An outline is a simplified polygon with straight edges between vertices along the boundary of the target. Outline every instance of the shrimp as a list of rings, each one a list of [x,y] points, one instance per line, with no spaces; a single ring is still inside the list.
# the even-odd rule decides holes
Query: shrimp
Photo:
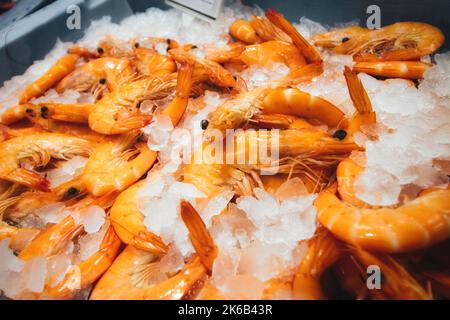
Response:
[[[155,76],[169,74],[175,72],[177,68],[175,61],[170,57],[165,55],[159,54],[156,50],[142,47],[139,47],[134,50],[135,59],[132,60],[133,64],[140,74],[148,76],[153,75]]]
[[[227,129],[234,129],[242,126],[248,122],[254,115],[258,114],[262,107],[262,103],[267,95],[274,90],[273,87],[285,87],[292,84],[296,84],[302,82],[306,82],[321,74],[323,70],[321,64],[309,64],[297,70],[286,77],[276,81],[264,87],[259,87],[247,92],[240,93],[232,99],[228,100],[221,105],[214,111],[209,114],[207,119],[210,127],[224,131]]]
[[[303,119],[298,117],[285,114],[266,114],[260,113],[262,114],[257,114],[252,117],[249,122],[259,128],[272,129],[301,129],[310,128],[314,127],[310,123]]]
[[[106,95],[96,103],[96,107],[89,113],[88,122],[91,129],[102,134],[108,135],[126,133],[134,129],[139,129],[150,123],[152,117],[139,111],[140,102],[144,100],[160,99],[167,96],[175,89],[176,83],[176,78],[170,74],[164,77],[148,77],[129,83]]]
[[[259,38],[250,23],[244,20],[236,20],[235,22],[230,25],[229,31],[230,35],[237,39],[238,40],[244,42],[248,44],[254,44],[258,42]]]
[[[129,244],[125,249],[116,259],[108,270],[100,279],[92,291],[90,298],[92,300],[153,300],[157,299],[162,300],[177,300],[186,298],[190,296],[191,292],[197,285],[203,281],[206,275],[206,270],[199,258],[195,256],[176,274],[161,282],[157,282],[154,275],[159,269],[159,264],[160,256],[136,248]]]
[[[318,211],[318,220],[337,237],[353,245],[369,250],[392,253],[405,252],[427,247],[450,237],[450,190],[438,190],[426,194],[395,208],[386,207],[376,208],[361,208],[345,202],[329,191],[322,192],[315,201],[315,205]]]
[[[370,32],[370,29],[364,28],[357,26],[351,26],[349,27],[336,29],[328,32],[317,34],[312,35],[310,38],[316,46],[329,49],[332,49],[344,43],[357,36]]]
[[[149,150],[146,144],[142,142],[137,142],[135,150],[129,148],[136,141],[136,135],[132,133],[124,137],[117,137],[104,143],[95,149],[86,165],[83,175],[83,182],[91,193],[95,195],[101,195],[112,190],[123,190],[135,182],[148,171],[156,160],[157,152]],[[186,64],[182,64],[177,76],[177,82],[176,95],[169,105],[163,110],[162,114],[167,115],[171,120],[173,126],[176,127],[182,116],[188,104],[192,81],[192,69],[190,65]],[[105,166],[105,163],[115,164],[113,172]]]
[[[232,45],[229,50],[209,53],[207,57],[210,60],[220,63],[227,63],[242,64],[245,66],[257,65],[270,67],[275,63],[282,63],[289,67],[292,73],[306,64],[305,60],[300,52],[293,44],[286,42],[276,40],[272,40],[263,43],[245,46],[245,47],[239,44]]]
[[[86,63],[76,69],[61,80],[55,88],[57,92],[61,93],[69,89],[75,90],[81,92],[89,92],[93,93],[95,97],[101,97],[107,91],[114,91],[124,84],[131,81],[135,75],[129,60],[109,57],[103,57]]]
[[[44,177],[33,171],[20,167],[21,162],[31,158],[33,166],[44,166],[49,162],[51,158],[62,159],[66,159],[76,155],[88,155],[92,148],[92,144],[86,140],[62,134],[52,133],[38,133],[10,139],[1,143],[0,146],[1,153],[0,158],[0,179],[6,180],[26,186],[44,191],[49,191],[49,183]]]
[[[118,136],[104,142],[94,149],[87,162],[82,175],[82,181],[90,193],[96,196],[100,196],[115,190],[119,191],[123,190],[141,178],[151,167],[156,160],[157,153],[148,149],[147,145],[142,142],[134,142],[139,138],[134,132],[123,136]]]
[[[67,54],[56,62],[44,75],[26,87],[24,91],[20,94],[19,99],[20,104],[28,102],[30,99],[38,97],[44,94],[46,90],[52,87],[68,74],[74,70],[79,56],[74,54]]]
[[[231,91],[239,91],[238,84],[235,78],[225,69],[221,65],[216,62],[206,59],[197,57],[193,54],[183,49],[172,49],[168,52],[177,62],[181,63],[183,62],[191,64],[200,69],[200,73],[201,72],[205,73],[210,81],[217,86],[226,88]]]
[[[416,60],[424,56],[432,54],[442,46],[445,40],[443,33],[437,28],[429,24],[417,22],[399,22],[370,32],[364,33],[349,40],[334,48],[333,52],[339,54],[346,54],[355,55],[357,60],[384,61]]]
[[[338,108],[326,100],[320,97],[314,96],[295,88],[279,88],[273,90],[264,97],[261,104],[261,111],[265,114],[274,114],[278,113],[300,117],[308,120],[313,119],[317,120],[331,127],[346,126],[347,120],[344,113]]]
[[[147,229],[144,224],[144,216],[137,207],[137,193],[146,181],[141,180],[124,191],[118,196],[111,209],[110,216],[111,222],[118,236],[124,243],[144,251],[152,252],[156,254],[163,254],[167,252],[168,248],[164,243],[160,237],[149,231]]]
[[[273,9],[268,9],[265,14],[268,19],[276,26],[286,33],[292,40],[293,44],[297,47],[300,52],[306,59],[307,63],[321,63],[322,59],[319,53],[314,46],[309,43],[297,30],[289,21],[284,18],[280,13]]]
[[[423,78],[424,73],[429,69],[432,65],[428,63],[416,61],[377,61],[373,62],[356,62],[353,68],[355,71],[369,74],[373,76],[378,76],[392,78],[401,78],[413,80]]]
[[[336,239],[324,228],[320,228],[313,237],[308,242],[308,249],[296,272],[292,286],[295,298],[305,300],[323,300],[325,296],[320,284],[320,279],[323,273],[332,265],[336,262],[340,255],[340,249]]]
[[[338,190],[340,198],[344,201],[350,204],[360,207],[367,207],[368,205],[363,201],[357,198],[355,194],[354,185],[356,179],[362,172],[364,168],[355,163],[352,159],[348,158],[341,161],[338,166],[336,171],[336,175],[338,186]]]

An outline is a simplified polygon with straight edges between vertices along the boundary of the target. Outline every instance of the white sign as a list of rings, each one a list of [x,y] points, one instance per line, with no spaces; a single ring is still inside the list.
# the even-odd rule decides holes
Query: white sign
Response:
[[[166,0],[166,4],[170,5],[183,11],[205,20],[210,21],[214,20],[218,17],[219,13],[222,8],[223,4],[223,0]]]

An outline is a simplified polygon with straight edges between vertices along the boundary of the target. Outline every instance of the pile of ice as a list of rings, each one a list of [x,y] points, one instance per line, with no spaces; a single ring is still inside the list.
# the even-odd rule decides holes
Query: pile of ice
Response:
[[[381,125],[377,132],[379,136],[376,141],[365,141],[366,153],[366,169],[355,182],[357,196],[368,203],[375,205],[392,205],[398,203],[400,194],[405,187],[412,185],[417,186],[419,190],[433,186],[446,185],[448,181],[447,176],[449,172],[435,164],[436,159],[445,162],[450,161],[450,76],[448,72],[450,67],[450,54],[436,55],[437,64],[425,74],[424,79],[417,89],[412,82],[400,79],[385,81],[380,81],[362,73],[360,77],[371,99],[374,109],[377,113],[377,120]]]
[[[308,193],[300,179],[295,178],[284,183],[274,195],[258,188],[254,190],[255,196],[244,196],[237,199],[236,205],[230,204],[227,213],[216,218],[211,230],[216,244],[219,249],[219,254],[214,263],[212,278],[213,283],[227,298],[238,299],[260,299],[266,282],[281,275],[290,273],[300,260],[299,252],[302,248],[298,243],[303,240],[308,239],[314,234],[316,227],[316,210],[312,203],[316,196]],[[289,293],[285,293],[284,298],[289,298]]]

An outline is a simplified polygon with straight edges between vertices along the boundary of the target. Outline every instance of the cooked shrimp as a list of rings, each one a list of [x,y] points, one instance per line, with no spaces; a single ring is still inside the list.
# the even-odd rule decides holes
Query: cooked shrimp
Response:
[[[310,128],[313,126],[308,122],[300,117],[284,114],[268,114],[263,113],[254,115],[249,122],[260,128],[271,129],[301,129]]]
[[[351,27],[340,28],[327,32],[313,35],[309,38],[313,41],[314,45],[328,49],[332,49],[344,43],[357,36],[370,32],[370,29],[364,28],[357,26],[349,26]]]
[[[358,72],[363,72],[375,76],[385,77],[392,78],[401,78],[413,80],[423,78],[424,72],[431,68],[431,64],[423,62],[415,61],[376,61],[374,62],[358,62],[353,66],[354,70]]]
[[[321,64],[309,64],[297,70],[286,77],[276,81],[264,87],[259,87],[247,92],[241,93],[236,96],[232,99],[226,101],[215,110],[208,115],[208,121],[211,128],[218,129],[224,131],[227,129],[233,129],[241,127],[245,124],[256,114],[260,111],[263,100],[270,92],[274,90],[273,87],[284,87],[292,84],[296,84],[302,82],[306,82],[321,74],[323,69]]]
[[[155,254],[163,254],[167,252],[168,248],[164,243],[160,237],[149,231],[147,229],[144,224],[144,216],[137,207],[137,193],[143,185],[145,181],[141,180],[124,191],[118,196],[111,209],[110,216],[111,222],[114,227],[117,234],[122,241],[127,244],[145,251],[151,252]]]
[[[268,9],[266,12],[266,17],[276,26],[286,33],[292,40],[293,44],[297,47],[300,52],[306,59],[308,63],[320,63],[322,60],[320,55],[316,48],[312,45],[299,33],[295,27],[278,12],[272,9]]]
[[[293,287],[294,296],[296,299],[309,300],[316,300],[326,298],[320,284],[320,279],[323,273],[332,265],[336,262],[340,255],[340,249],[336,239],[325,229],[321,227],[316,233],[308,242],[308,249],[296,272]]]
[[[363,201],[357,198],[355,194],[354,184],[357,177],[361,174],[364,169],[349,158],[348,158],[341,161],[338,166],[336,172],[336,177],[337,179],[339,196],[340,196],[342,200],[350,204],[360,207],[367,207],[367,204]]]
[[[119,255],[105,274],[100,279],[94,288],[89,299],[96,300],[114,300],[118,299],[123,300],[177,300],[189,297],[195,286],[202,282],[206,275],[206,270],[198,257],[193,258],[176,274],[161,282],[157,282],[154,276],[155,272],[159,272],[159,263],[160,257],[149,252],[140,250],[130,245],[128,245],[123,252]]]
[[[204,72],[212,83],[220,87],[226,88],[231,91],[234,90],[239,92],[238,84],[234,77],[225,69],[219,64],[213,61],[207,60],[209,59],[200,58],[189,52],[183,49],[170,49],[169,53],[176,61],[180,63],[185,62],[200,68],[200,71]]]
[[[101,97],[108,91],[113,91],[117,89],[122,85],[132,80],[134,76],[134,72],[131,65],[130,61],[126,59],[121,59],[109,57],[105,57],[90,61],[77,68],[61,80],[55,88],[58,92],[62,92],[66,90],[70,89],[82,92],[89,92],[93,93],[95,97]]]
[[[96,103],[96,107],[89,115],[88,119],[89,127],[93,130],[100,133],[108,135],[126,133],[134,129],[139,129],[150,123],[152,117],[139,111],[140,102],[144,100],[148,100],[164,98],[174,90],[176,85],[176,79],[173,75],[169,75],[162,77],[149,77],[129,83],[106,95]]]
[[[273,90],[265,96],[261,104],[261,111],[266,114],[274,114],[278,113],[296,116],[307,119],[315,119],[331,127],[346,126],[347,120],[344,113],[338,108],[331,103],[324,99],[316,96],[314,96],[295,88],[279,88]]]
[[[44,166],[49,162],[51,158],[62,159],[66,159],[78,155],[88,155],[92,147],[91,143],[85,140],[62,134],[52,133],[38,133],[15,138],[5,141],[0,144],[1,153],[0,158],[0,179],[6,180],[33,188],[45,191],[49,191],[47,180],[36,172],[20,167],[21,161],[31,159],[34,166]]]
[[[119,191],[123,190],[141,178],[150,168],[156,160],[157,153],[148,149],[147,145],[142,142],[134,143],[138,138],[135,132],[122,136],[118,136],[104,142],[94,149],[87,162],[82,175],[82,181],[91,194],[96,196],[100,196],[115,190]]]
[[[189,202],[185,201],[181,201],[180,205],[181,209],[181,216],[189,232],[189,236],[193,246],[200,260],[206,269],[209,274],[212,272],[214,261],[218,254],[218,250],[207,228],[199,214],[195,209]]]
[[[423,248],[444,240],[450,237],[450,190],[438,190],[426,194],[395,208],[360,208],[341,200],[331,192],[325,191],[320,194],[315,202],[318,212],[318,220],[337,237],[349,243],[364,249],[385,252],[404,252]]]
[[[230,25],[229,31],[230,35],[239,40],[248,44],[254,44],[258,42],[259,38],[250,23],[244,20],[236,20],[235,22]]]
[[[38,97],[42,95],[59,81],[75,69],[76,63],[79,57],[78,55],[72,54],[67,54],[56,62],[44,75],[26,87],[24,91],[20,95],[19,99],[19,103],[27,103],[30,99]]]
[[[175,72],[177,68],[175,61],[170,57],[166,55],[162,55],[155,50],[149,48],[139,47],[134,50],[135,59],[132,60],[135,67],[141,75],[152,76],[168,74]]]
[[[357,55],[359,60],[379,60],[384,61],[415,60],[433,53],[439,49],[445,41],[445,37],[439,29],[429,24],[417,22],[399,22],[370,32],[364,33],[345,42],[333,49],[333,53],[344,54]]]

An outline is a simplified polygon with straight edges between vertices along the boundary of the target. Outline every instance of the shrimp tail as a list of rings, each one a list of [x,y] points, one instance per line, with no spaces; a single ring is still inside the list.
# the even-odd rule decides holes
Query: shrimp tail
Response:
[[[163,255],[167,253],[168,247],[159,236],[156,235],[151,232],[142,232],[133,238],[132,245],[138,249],[146,251],[156,255]]]
[[[319,53],[314,46],[309,43],[297,30],[282,14],[273,9],[268,9],[265,14],[268,19],[276,26],[286,33],[291,38],[293,43],[299,50],[304,56],[309,63],[314,63],[321,62],[322,59]]]
[[[368,95],[362,84],[355,71],[350,69],[349,67],[345,66],[344,74],[347,84],[351,98],[356,109],[359,114],[368,114],[373,113],[372,105]]]
[[[208,271],[210,273],[212,270],[213,264],[218,252],[213,240],[205,224],[200,216],[193,206],[187,201],[182,201],[180,205],[181,205],[181,216],[189,232],[190,239],[194,248],[196,251],[202,263]]]
[[[300,299],[323,299],[324,296],[320,286],[320,278],[324,271],[325,271],[338,260],[341,252],[338,242],[325,228],[320,228],[314,237],[308,241],[308,250],[304,258],[298,268],[294,279],[293,288]]]

